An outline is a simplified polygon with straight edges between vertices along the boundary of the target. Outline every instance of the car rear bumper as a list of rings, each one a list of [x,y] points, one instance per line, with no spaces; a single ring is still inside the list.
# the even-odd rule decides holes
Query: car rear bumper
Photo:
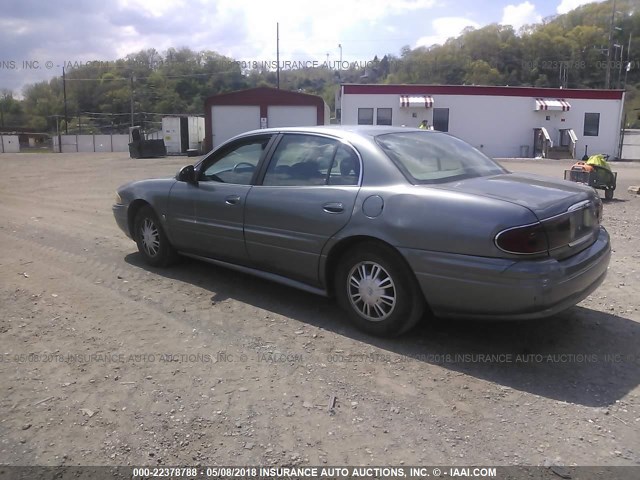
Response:
[[[513,261],[508,259],[496,259],[408,249],[401,250],[412,267],[423,292],[434,314],[444,317],[458,317],[502,320],[507,319],[533,319],[551,316],[579,303],[602,283],[606,275],[611,253],[609,234],[602,227],[596,242],[578,254],[562,260],[551,259]]]
[[[112,208],[113,213],[117,224],[122,231],[130,238],[132,238],[131,231],[130,233],[129,228],[127,210],[127,206],[120,204],[114,204]]]

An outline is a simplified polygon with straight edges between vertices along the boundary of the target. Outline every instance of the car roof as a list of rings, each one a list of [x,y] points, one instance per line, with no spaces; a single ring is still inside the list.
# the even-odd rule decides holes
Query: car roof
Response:
[[[431,131],[426,131],[418,128],[402,127],[362,125],[321,125],[321,126],[287,127],[259,129],[246,132],[238,136],[260,133],[304,133],[327,134],[342,137],[347,137],[352,135],[369,136],[371,137],[387,133],[414,132],[434,133]]]

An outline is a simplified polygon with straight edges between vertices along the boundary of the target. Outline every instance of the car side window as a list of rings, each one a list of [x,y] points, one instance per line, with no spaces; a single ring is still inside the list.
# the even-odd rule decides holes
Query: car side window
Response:
[[[360,161],[357,155],[353,149],[343,144],[341,144],[338,148],[329,174],[327,183],[330,185],[358,185],[360,174]]]
[[[264,178],[263,185],[268,186],[306,186],[325,185],[339,142],[333,139],[320,136],[296,134],[287,134],[281,140],[274,153]]]
[[[211,160],[206,162],[200,175],[200,181],[211,181],[224,183],[249,185],[260,160],[270,140],[270,136],[259,136],[248,139],[244,139],[230,145],[219,152],[216,152]]]

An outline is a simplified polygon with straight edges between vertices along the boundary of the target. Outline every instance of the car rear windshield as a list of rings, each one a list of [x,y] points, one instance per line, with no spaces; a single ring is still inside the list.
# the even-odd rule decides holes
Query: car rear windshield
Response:
[[[389,157],[412,183],[423,184],[445,183],[462,179],[506,173],[506,170],[475,148],[460,139],[444,133],[443,132],[405,132],[382,134],[375,137],[377,143]]]

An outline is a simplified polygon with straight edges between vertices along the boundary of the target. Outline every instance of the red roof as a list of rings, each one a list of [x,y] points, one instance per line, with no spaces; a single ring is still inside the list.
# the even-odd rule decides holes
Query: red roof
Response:
[[[265,103],[271,105],[315,105],[320,108],[324,108],[324,100],[319,96],[305,93],[267,87],[256,87],[248,89],[229,92],[208,97],[205,101],[205,108],[209,108],[213,105],[257,105]]]
[[[543,97],[555,97],[579,99],[621,100],[625,90],[577,89],[543,88],[533,87],[449,85],[388,84],[342,84],[344,94],[387,94],[410,95],[473,95],[530,97],[534,98]]]

